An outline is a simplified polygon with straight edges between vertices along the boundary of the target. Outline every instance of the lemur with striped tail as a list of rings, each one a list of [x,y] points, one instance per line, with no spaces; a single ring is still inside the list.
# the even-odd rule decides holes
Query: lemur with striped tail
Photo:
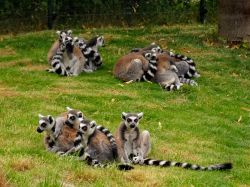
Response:
[[[52,45],[48,52],[47,57],[49,65],[51,65],[51,62],[54,55],[55,57],[58,48],[59,48],[61,42],[63,42],[62,39],[63,41],[63,37],[64,39],[66,35],[66,37],[71,37],[72,39],[72,30],[69,30],[65,31],[59,31],[55,32],[57,33],[59,37]],[[58,58],[60,58],[59,55]]]
[[[143,112],[137,113],[128,113],[122,112],[122,121],[115,134],[115,138],[117,143],[119,160],[123,163],[131,163],[132,161],[132,157],[135,156],[140,160],[143,161],[144,158],[146,158],[149,152],[151,147],[150,142],[150,136],[149,132],[145,130],[146,131],[140,132],[140,131],[138,127],[139,123],[143,116]]]
[[[75,76],[79,75],[82,71],[82,69],[85,64],[85,58],[81,52],[80,49],[76,48],[73,44],[73,39],[71,35],[71,32],[67,31],[68,32],[62,31],[56,31],[59,36],[58,47],[55,54],[52,58],[51,63],[52,68],[48,70],[48,71],[52,73],[56,73],[60,75],[69,76],[73,75]],[[56,46],[53,45],[48,54],[52,54],[54,49]]]
[[[161,56],[169,61],[173,62],[176,66],[178,70],[178,76],[184,77],[187,78],[195,77],[196,78],[200,77],[200,74],[197,72],[195,63],[194,62],[190,57],[186,57],[185,55],[177,54],[173,54],[175,53],[166,50],[162,50],[160,46],[154,43],[151,44],[143,48],[135,48],[130,51],[133,52],[142,52],[150,50],[157,53],[158,55],[162,55]]]
[[[156,54],[155,54],[151,52],[145,52],[141,53],[130,53],[120,58],[116,63],[113,70],[113,75],[117,78],[129,83],[131,82],[142,81],[151,81],[154,77],[155,72],[157,71],[156,64]]]
[[[46,149],[52,152],[60,154],[67,151],[73,147],[74,137],[76,136],[76,132],[78,131],[74,130],[79,128],[80,121],[78,119],[80,116],[82,120],[84,117],[83,113],[80,111],[75,110],[71,109],[68,108],[68,111],[55,118],[54,119],[51,115],[45,116],[39,114],[39,125],[37,129],[37,132],[41,133],[44,131],[46,131],[45,141],[44,141]]]
[[[82,53],[86,59],[86,62],[83,71],[86,72],[91,72],[97,70],[102,64],[102,59],[98,51],[98,48],[102,46],[104,46],[104,37],[102,36],[98,37],[95,37],[89,41],[86,42],[82,39],[75,37],[74,40],[75,45],[82,51]]]
[[[140,134],[139,122],[143,115],[143,113],[128,113],[122,112],[122,121],[119,127],[116,132],[115,137],[117,142],[119,159],[124,163],[131,163],[145,165],[149,165],[165,167],[175,166],[194,170],[225,170],[233,168],[231,163],[226,163],[211,165],[206,167],[188,163],[171,161],[163,160],[158,160],[147,158],[150,151],[150,135],[148,131],[144,131]]]
[[[97,125],[95,121],[83,119],[80,124],[74,143],[74,147],[73,147],[63,155],[68,155],[76,152],[80,152],[79,153],[80,160],[86,160],[88,164],[93,166],[96,167],[106,167],[109,165],[105,164],[101,164],[104,162],[111,162],[116,160],[117,156],[117,151],[116,144],[115,144],[114,143],[112,147],[110,147],[107,141],[107,137],[109,137],[109,141],[113,138],[112,134],[105,128],[101,126],[98,127],[100,130],[97,129]],[[118,169],[123,170],[128,170],[133,169],[133,167],[128,165],[118,165]],[[105,131],[105,135],[100,131],[101,129],[104,133]],[[115,149],[114,150],[114,145],[115,145]]]

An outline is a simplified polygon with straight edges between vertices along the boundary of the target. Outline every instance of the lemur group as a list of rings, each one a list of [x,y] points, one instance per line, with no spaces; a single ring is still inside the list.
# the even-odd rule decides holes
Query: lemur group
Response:
[[[44,138],[44,143],[47,150],[58,155],[63,156],[74,155],[79,162],[83,161],[94,167],[110,167],[114,162],[118,170],[129,170],[134,169],[134,165],[149,165],[163,167],[168,167],[173,166],[187,169],[207,171],[216,170],[227,170],[232,168],[232,163],[226,163],[210,165],[205,167],[200,165],[166,160],[152,159],[148,157],[151,147],[150,134],[147,130],[141,131],[139,128],[139,122],[143,117],[143,112],[137,113],[130,113],[122,112],[121,117],[121,122],[118,126],[114,136],[106,127],[97,124],[96,121],[88,119],[81,110],[66,107],[65,111],[55,117],[51,115],[46,116],[39,114],[37,133],[47,132]],[[169,90],[179,89],[183,82],[192,85],[198,85],[191,77],[199,77],[199,73],[196,70],[193,60],[183,55],[176,54],[163,50],[157,44],[151,44],[144,48],[134,48],[127,54],[120,58],[115,65],[113,73],[115,77],[129,83],[139,81],[147,81],[159,83],[164,89]],[[83,72],[92,72],[98,69],[102,64],[102,59],[98,51],[98,47],[103,46],[104,42],[103,36],[98,36],[88,41],[77,37],[73,38],[71,30],[66,31],[58,31],[59,38],[52,46],[48,54],[48,60],[52,67],[47,71],[66,76],[76,76]]]
[[[152,43],[144,48],[135,48],[120,58],[115,64],[113,71],[113,76],[127,83],[142,81],[153,82],[157,83],[164,89],[168,91],[177,90],[184,84],[188,84],[192,86],[196,86],[198,85],[196,81],[191,79],[200,77],[200,74],[197,72],[195,64],[191,58],[165,50],[161,49],[161,47],[154,43]],[[90,73],[96,71],[102,64],[102,59],[100,54],[98,48],[104,45],[104,36],[98,36],[93,38],[88,41],[84,39],[72,36],[72,30],[66,31],[57,31],[59,38],[52,46],[48,53],[48,61],[52,68],[47,70],[50,72],[65,76],[77,76],[83,72]]]

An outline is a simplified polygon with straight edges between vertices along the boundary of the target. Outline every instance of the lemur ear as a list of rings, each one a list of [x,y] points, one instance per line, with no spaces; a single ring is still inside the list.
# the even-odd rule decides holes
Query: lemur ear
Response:
[[[72,32],[72,30],[68,30],[67,33],[67,34],[71,36]]]
[[[38,114],[38,116],[40,119],[44,117],[42,114]]]
[[[146,52],[145,57],[149,59],[152,55],[151,53],[147,53]]]
[[[138,112],[138,116],[140,120],[143,116],[143,112],[139,113]]]
[[[157,43],[153,42],[149,45],[157,45],[155,44]]]
[[[83,118],[84,119],[85,118],[82,112],[78,112],[78,114],[77,114],[79,118]]]
[[[126,120],[127,113],[123,112],[122,113],[122,119],[125,120]]]
[[[72,108],[68,107],[66,107],[67,111],[74,110]]]
[[[49,123],[51,124],[54,120],[52,116],[50,115],[48,115]]]
[[[94,120],[90,122],[91,128],[94,128],[96,125],[96,120],[95,122]]]
[[[59,30],[55,32],[59,35],[61,34],[61,31],[60,32]]]

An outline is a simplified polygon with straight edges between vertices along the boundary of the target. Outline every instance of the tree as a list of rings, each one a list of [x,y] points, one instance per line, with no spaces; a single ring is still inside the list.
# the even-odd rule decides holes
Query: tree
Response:
[[[228,41],[233,42],[240,42],[244,40],[250,42],[250,1],[248,0],[219,0],[219,26],[218,24],[219,35],[226,38]]]

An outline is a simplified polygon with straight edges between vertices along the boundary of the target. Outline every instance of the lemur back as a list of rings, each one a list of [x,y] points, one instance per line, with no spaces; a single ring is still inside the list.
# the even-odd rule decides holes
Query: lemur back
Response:
[[[113,72],[114,76],[117,78],[127,82],[130,81],[134,82],[135,81],[151,81],[151,80],[154,76],[154,75],[157,70],[156,65],[156,61],[155,57],[156,55],[150,52],[146,52],[140,53],[142,52],[138,52],[134,53],[130,53],[120,58],[115,65]]]

